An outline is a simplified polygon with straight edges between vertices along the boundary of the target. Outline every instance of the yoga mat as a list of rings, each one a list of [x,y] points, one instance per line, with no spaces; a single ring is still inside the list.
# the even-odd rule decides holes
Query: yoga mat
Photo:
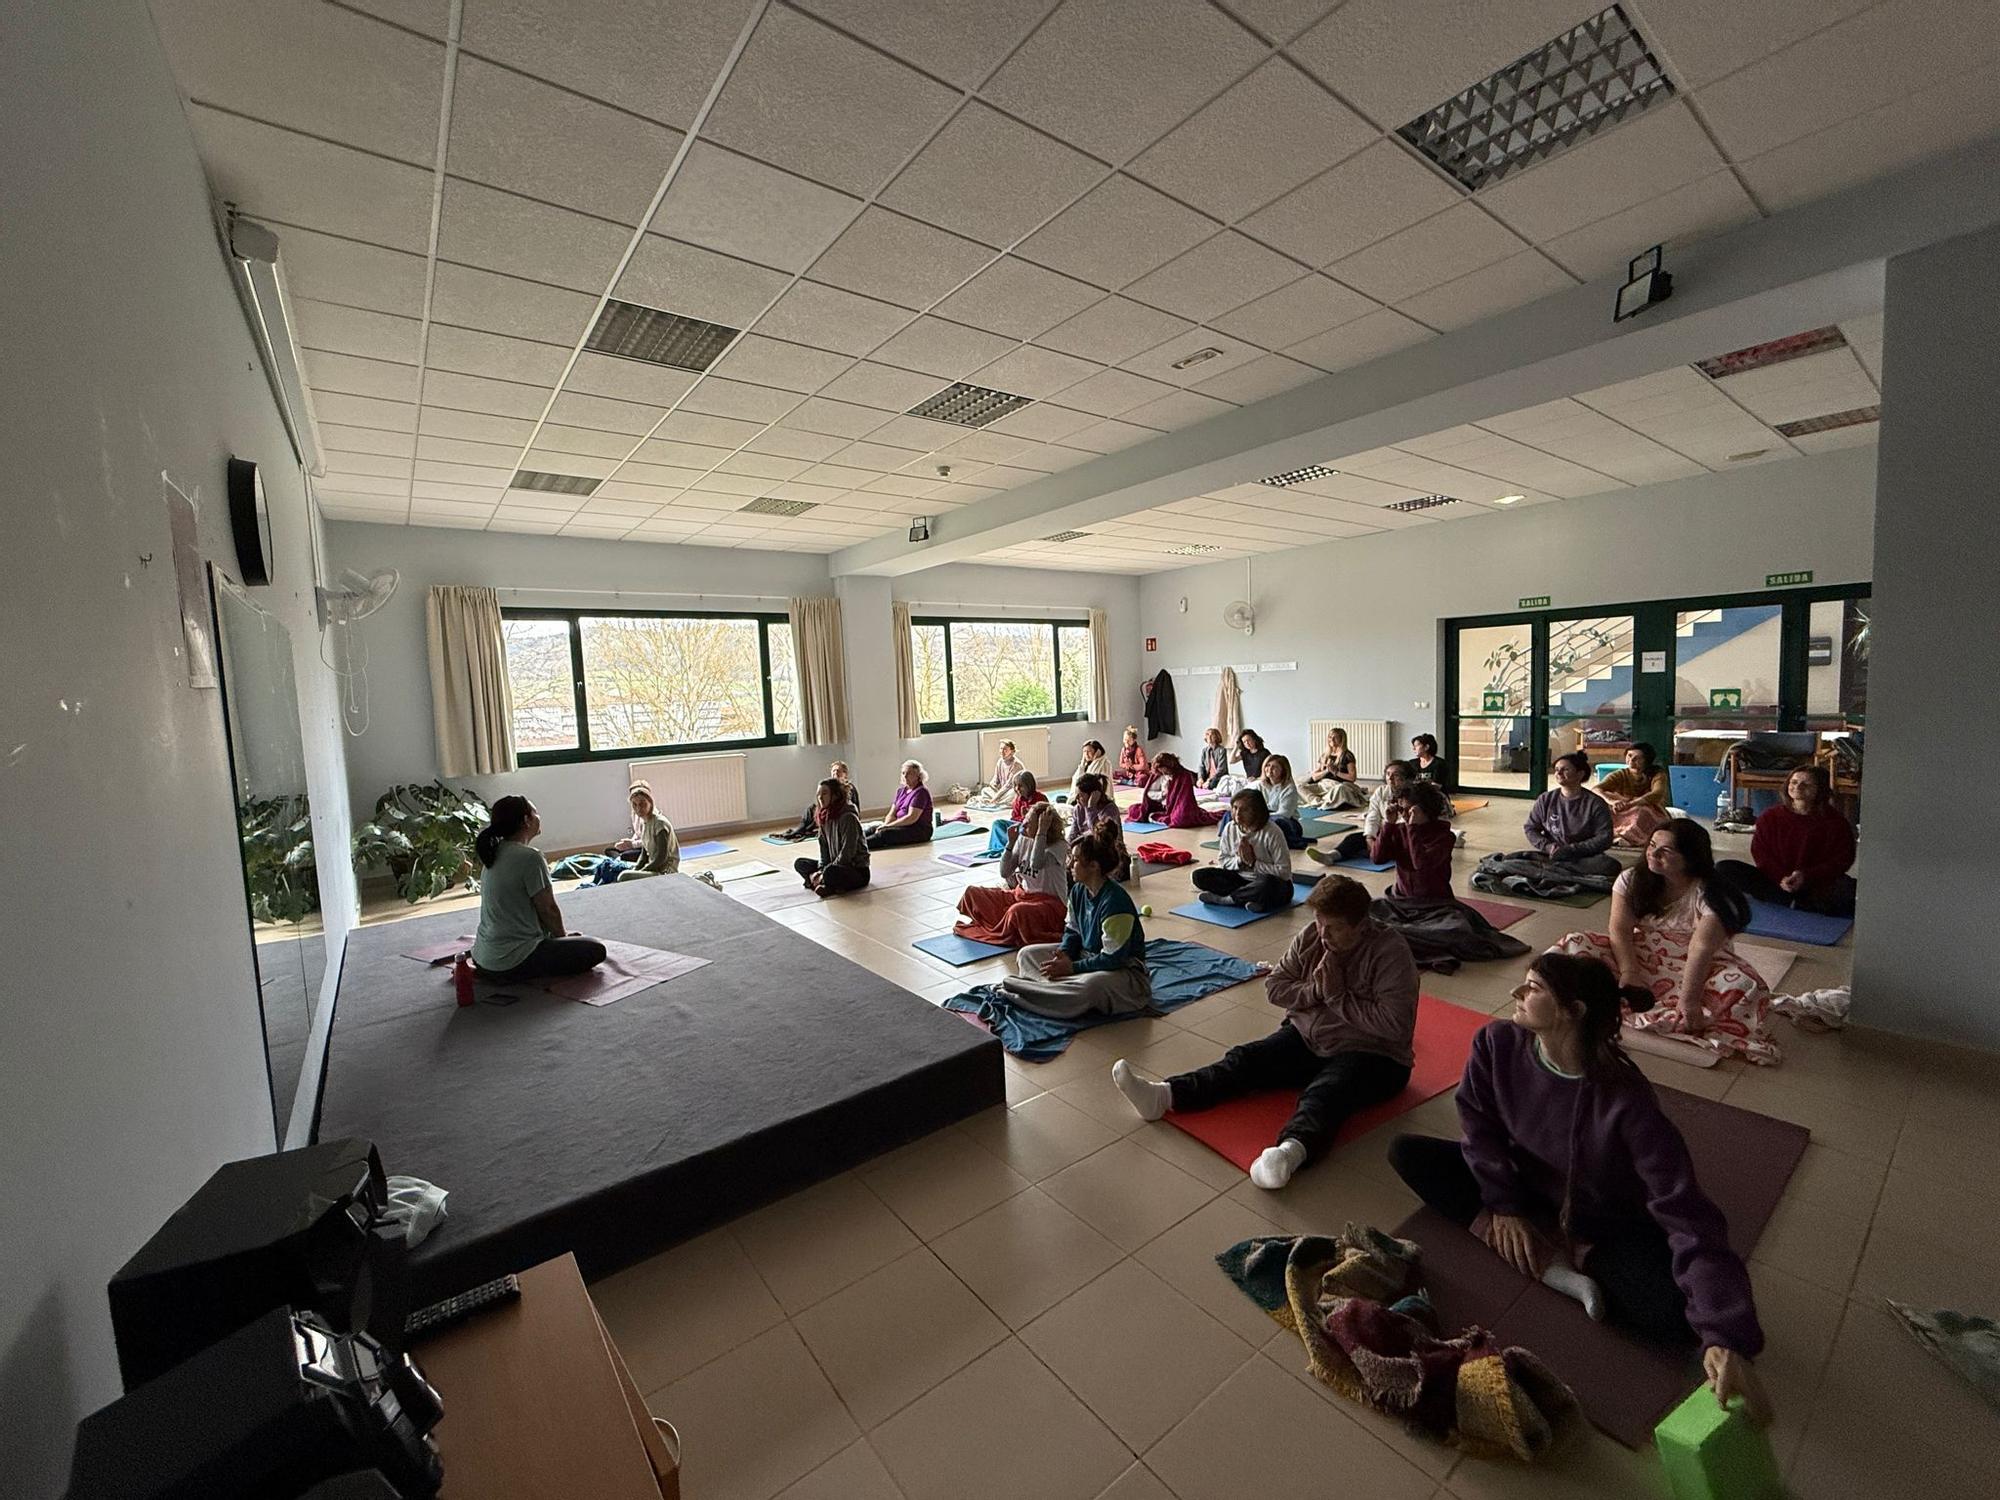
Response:
[[[1063,1021],[1020,1008],[999,985],[987,985],[943,1001],[944,1007],[999,1038],[1007,1051],[1027,1061],[1046,1062],[1061,1054],[1078,1031],[1131,1018],[1097,1013]],[[1166,939],[1148,939],[1146,961],[1153,992],[1150,1010],[1134,1014],[1163,1014],[1256,976],[1255,964],[1198,944]]]
[[[1496,929],[1504,930],[1533,915],[1530,908],[1461,895],[1458,899],[1461,904],[1479,912]]]
[[[758,861],[748,861],[742,863],[716,868],[709,872],[719,881],[726,884],[736,880],[754,878],[765,875],[778,873],[778,868]]]
[[[968,836],[974,834],[987,834],[990,830],[990,823],[960,822],[949,822],[939,825],[933,830],[932,842]],[[1004,809],[1000,815],[1005,816]]]
[[[969,853],[948,853],[937,856],[938,861],[963,869],[981,864],[996,862],[1002,857],[998,854],[981,851]]]
[[[1489,799],[1479,798],[1455,798],[1451,799],[1454,813],[1460,814],[1482,809],[1490,805]]]
[[[1499,1345],[1519,1344],[1532,1350],[1576,1392],[1588,1420],[1628,1447],[1641,1449],[1660,1419],[1701,1379],[1695,1352],[1662,1350],[1589,1318],[1577,1303],[1515,1273],[1479,1240],[1426,1207],[1393,1231],[1422,1245],[1427,1284],[1441,1324],[1453,1328],[1476,1322],[1490,1329]],[[1724,1213],[1733,1250],[1748,1258],[1805,1151],[1808,1129],[1674,1089],[1655,1086],[1660,1103],[1686,1139],[1702,1188]]]
[[[1356,831],[1357,825],[1340,821],[1307,818],[1301,820],[1302,833],[1307,840],[1312,841],[1328,836]]]
[[[1198,901],[1170,909],[1168,914],[1224,928],[1238,928],[1291,909],[1290,905],[1263,912],[1253,912],[1243,907],[1209,905]]]
[[[431,944],[404,952],[400,955],[430,965],[439,964],[467,950],[475,939],[470,935],[465,935],[451,941]]]
[[[1409,1081],[1397,1096],[1349,1118],[1336,1138],[1337,1143],[1348,1141],[1458,1085],[1475,1035],[1493,1017],[1424,995],[1419,998],[1414,1045],[1415,1060]],[[1296,1108],[1299,1090],[1265,1090],[1238,1098],[1210,1110],[1188,1113],[1169,1111],[1164,1119],[1246,1172],[1258,1154],[1276,1142],[1278,1133]]]
[[[775,834],[766,834],[761,837],[762,842],[776,846],[788,848],[812,845],[817,841],[811,836],[802,839],[794,840],[782,838]]]
[[[1733,944],[1735,952],[1755,970],[1769,988],[1776,991],[1799,956],[1790,950],[1770,947],[1762,944],[1747,943],[1739,940]]]
[[[914,940],[913,947],[940,959],[954,967],[959,967],[1013,951],[1007,947],[972,939],[956,933],[948,933]]]
[[[1390,872],[1395,868],[1392,862],[1382,863],[1364,860],[1343,860],[1311,870],[1294,870],[1294,880],[1309,885],[1314,884],[1324,874],[1334,870],[1359,870],[1375,873]]]
[[[1749,934],[1822,946],[1838,945],[1852,926],[1852,919],[1818,914],[1752,899],[1749,903],[1752,918],[1746,930]]]
[[[1132,822],[1128,821],[1122,825],[1127,833],[1142,833],[1166,830],[1169,825],[1160,822],[1144,821]]]
[[[1535,896],[1527,892],[1520,892],[1522,899],[1579,909],[1586,909],[1609,899],[1610,892],[1597,892],[1583,891],[1560,897],[1545,897]]]
[[[705,858],[725,853],[735,852],[735,847],[724,842],[711,840],[688,845],[681,845],[680,854],[682,861]]]
[[[709,959],[608,940],[606,961],[586,973],[564,978],[541,981],[526,987],[543,989],[557,997],[595,1006],[605,1006],[709,965]]]
[[[1193,862],[1185,864],[1168,864],[1145,860],[1134,860],[1135,878],[1141,878],[1181,870],[1190,870],[1196,867]]]

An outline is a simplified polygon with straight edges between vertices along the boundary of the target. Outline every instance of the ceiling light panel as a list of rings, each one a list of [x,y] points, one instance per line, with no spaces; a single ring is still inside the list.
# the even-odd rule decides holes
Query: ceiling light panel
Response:
[[[683,370],[705,372],[739,334],[741,330],[612,298],[607,300],[587,340],[586,348],[600,353]]]
[[[1330,467],[1319,465],[1308,465],[1301,468],[1269,476],[1258,482],[1264,485],[1276,488],[1285,488],[1315,480],[1336,476],[1340,471]]]
[[[1458,498],[1439,494],[1428,494],[1390,503],[1383,507],[1388,510],[1407,513],[1432,509],[1440,507],[1461,504]]]
[[[588,496],[594,493],[602,481],[598,478],[523,469],[516,472],[509,483],[508,489]]]
[[[1695,363],[1694,368],[1713,380],[1760,369],[1845,346],[1847,342],[1839,327],[1831,325],[1741,349]]]
[[[973,428],[982,428],[1000,417],[1029,405],[1029,398],[959,381],[908,410],[906,415]]]
[[[1198,543],[1196,544],[1187,544],[1170,547],[1165,550],[1168,555],[1181,556],[1195,556],[1215,554],[1222,550],[1218,545]]]
[[[1788,439],[1880,421],[1880,405],[1870,405],[1831,414],[1779,424],[1775,430]]]
[[[1396,133],[1468,189],[1475,191],[1591,137],[1613,125],[1672,99],[1676,88],[1620,6],[1613,5],[1406,124]]]
[[[753,500],[737,509],[737,514],[754,514],[787,517],[796,517],[816,508],[817,502],[777,498],[767,496]]]
[[[1074,530],[1066,530],[1041,538],[1043,542],[1058,543],[1066,543],[1082,539],[1092,534]]]

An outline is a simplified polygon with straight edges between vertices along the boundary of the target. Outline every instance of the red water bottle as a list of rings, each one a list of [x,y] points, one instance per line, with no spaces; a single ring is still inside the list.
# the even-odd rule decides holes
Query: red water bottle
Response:
[[[457,956],[454,966],[454,981],[457,1003],[461,1008],[475,1004],[475,997],[472,967],[466,954],[461,953]]]

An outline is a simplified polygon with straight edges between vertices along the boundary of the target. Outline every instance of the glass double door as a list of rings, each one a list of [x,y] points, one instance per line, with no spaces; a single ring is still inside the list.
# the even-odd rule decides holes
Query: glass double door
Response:
[[[1580,748],[1597,759],[1617,761],[1634,738],[1637,677],[1636,618],[1633,614],[1596,613],[1576,616],[1536,615],[1455,627],[1454,719],[1451,737],[1458,786],[1531,795],[1546,785],[1548,765],[1558,756]]]

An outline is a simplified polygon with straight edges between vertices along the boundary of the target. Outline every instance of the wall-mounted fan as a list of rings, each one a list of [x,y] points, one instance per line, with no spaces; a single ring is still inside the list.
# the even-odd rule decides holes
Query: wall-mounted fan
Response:
[[[1235,600],[1225,606],[1222,617],[1225,625],[1248,636],[1254,634],[1256,614],[1253,605],[1243,600]]]
[[[368,728],[367,651],[354,626],[386,605],[397,589],[400,575],[396,569],[385,569],[368,576],[351,569],[343,572],[338,589],[320,587],[315,590],[322,631],[322,659],[344,684],[342,711],[349,735],[359,736]]]

